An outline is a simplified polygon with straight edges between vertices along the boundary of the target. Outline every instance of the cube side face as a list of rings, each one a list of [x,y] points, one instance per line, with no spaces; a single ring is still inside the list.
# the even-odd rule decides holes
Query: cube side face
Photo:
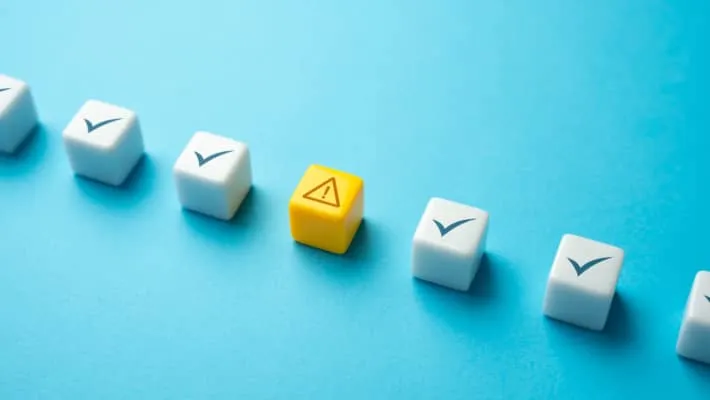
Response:
[[[699,271],[695,276],[687,302],[686,309],[686,314],[687,318],[697,321],[697,323],[706,325],[710,327],[710,271]]]
[[[690,319],[686,319],[683,323],[680,331],[676,349],[677,354],[689,359],[704,363],[710,364],[710,326],[702,324]]]
[[[297,242],[333,253],[342,254],[347,251],[362,221],[364,210],[364,184],[362,179],[348,173],[317,165],[312,165],[308,169],[297,186],[289,202],[289,215],[292,238]]]
[[[252,172],[249,151],[245,150],[238,160],[232,175],[230,175],[228,185],[228,193],[227,197],[229,213],[232,217],[236,213],[250,190],[252,185]]]
[[[20,145],[29,135],[38,122],[38,118],[32,95],[29,87],[23,82],[15,80],[11,78],[0,76],[0,117],[0,152],[9,153],[14,153]]]
[[[114,149],[115,155],[115,163],[116,169],[115,182],[118,182],[117,185],[123,183],[137,165],[144,153],[144,144],[139,121],[136,116],[133,123],[128,129],[125,134],[116,145]]]
[[[364,190],[362,187],[358,192],[351,205],[347,210],[347,212],[344,223],[344,241],[341,249],[343,254],[349,248],[362,222],[364,213]]]
[[[448,248],[431,242],[425,238],[419,237],[415,237],[413,241],[412,258],[412,275],[418,279],[426,281],[455,290],[464,291],[468,290],[478,268],[478,263],[474,260]]]
[[[701,362],[710,364],[710,272],[706,271],[700,271],[696,275],[686,303],[686,306],[676,346],[676,350],[678,354],[686,358]]]
[[[603,329],[606,323],[613,299],[613,294],[610,296],[605,296],[598,293],[569,285],[566,281],[562,281],[554,277],[550,277],[548,282],[543,305],[543,314],[551,318],[584,328],[598,331]]]
[[[476,270],[479,268],[482,258],[485,253],[487,244],[488,232],[488,226],[487,221],[485,226],[478,242],[475,248],[474,259],[474,263]]]
[[[594,292],[603,297],[613,297],[616,289],[624,258],[624,251],[620,248],[575,235],[565,234],[561,241],[554,259],[550,273],[551,277],[570,286],[589,292]]]

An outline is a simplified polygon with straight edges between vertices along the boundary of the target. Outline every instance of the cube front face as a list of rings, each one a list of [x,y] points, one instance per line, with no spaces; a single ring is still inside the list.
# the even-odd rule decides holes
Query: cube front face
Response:
[[[289,214],[291,233],[294,240],[303,244],[337,254],[344,254],[349,247],[362,221],[364,210],[364,181],[357,176],[322,166],[312,165],[307,170],[294,192],[289,203]]]
[[[94,100],[90,100],[85,103],[63,131],[63,138],[65,147],[71,166],[75,173],[92,179],[116,186],[122,184],[140,159],[144,151],[144,145],[141,131],[137,117],[132,111],[112,105]]]
[[[227,221],[232,218],[251,188],[252,182],[252,174],[249,151],[246,144],[221,136],[207,132],[197,132],[191,139],[175,163],[173,168],[176,185],[180,202],[184,208]]]
[[[551,280],[548,284],[543,307],[545,315],[564,322],[584,328],[592,330],[602,330],[605,326],[612,301],[614,296],[603,296],[598,293],[577,287],[571,286],[564,282],[557,280]]]
[[[549,317],[592,330],[601,330],[605,325],[615,292],[624,257],[624,251],[620,248],[574,235],[564,235],[557,252],[549,275],[547,287],[543,305],[543,313]]]
[[[695,278],[687,301],[685,310],[676,348],[678,354],[686,358],[701,362],[710,364],[710,271],[700,271]]]
[[[37,115],[36,110],[29,86],[25,83],[19,80],[4,75],[0,75],[0,152],[9,153],[14,153],[19,146],[30,133],[37,123]]]
[[[429,202],[420,220],[413,239],[412,260],[412,274],[417,278],[453,289],[463,291],[468,290],[478,270],[482,256],[485,251],[489,215],[486,211],[473,207],[439,198],[433,198]]]

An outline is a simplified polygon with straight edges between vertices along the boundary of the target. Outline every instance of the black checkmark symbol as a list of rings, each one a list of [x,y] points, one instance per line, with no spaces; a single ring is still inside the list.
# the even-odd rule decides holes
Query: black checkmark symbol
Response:
[[[121,120],[123,118],[113,118],[115,119],[110,119],[102,121],[98,123],[94,124],[90,121],[88,119],[84,119],[87,129],[87,133],[91,133],[93,131],[111,123]]]
[[[0,88],[0,92],[4,92],[5,91],[10,90],[10,88]]]
[[[709,303],[710,301],[710,296],[704,296],[708,301]]]
[[[194,153],[196,156],[198,161],[199,167],[201,167],[205,164],[223,155],[233,152],[233,150],[226,150],[228,151],[224,151],[212,154],[207,157],[203,157],[199,152],[195,151]]]
[[[440,222],[436,220],[433,220],[433,221],[437,227],[440,233],[441,237],[443,237],[450,232],[460,226],[468,222],[475,220],[475,218],[471,218],[467,219],[463,219],[450,224],[451,225],[445,226]]]
[[[582,274],[596,265],[612,258],[613,257],[603,257],[592,260],[581,266],[574,260],[570,258],[567,258],[572,265],[576,272],[578,277],[582,275]]]

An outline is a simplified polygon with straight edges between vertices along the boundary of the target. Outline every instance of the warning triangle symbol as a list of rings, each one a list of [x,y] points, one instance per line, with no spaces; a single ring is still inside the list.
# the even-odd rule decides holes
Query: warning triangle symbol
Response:
[[[336,181],[333,176],[307,192],[303,196],[303,198],[317,202],[335,207],[340,207],[340,201]]]

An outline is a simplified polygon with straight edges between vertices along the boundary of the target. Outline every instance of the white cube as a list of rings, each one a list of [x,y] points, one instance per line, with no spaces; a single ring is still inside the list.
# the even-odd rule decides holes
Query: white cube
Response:
[[[24,82],[5,75],[0,75],[0,152],[13,153],[28,136],[36,125],[38,121],[35,105],[29,86]]]
[[[579,236],[568,234],[562,238],[549,275],[543,307],[543,311],[546,316],[591,330],[600,330],[604,328],[615,293],[624,258],[624,251],[620,248]]]
[[[697,361],[710,364],[710,271],[701,271],[696,274],[692,288],[688,297],[676,347],[677,353],[684,357]]]
[[[228,220],[232,218],[248,193],[252,185],[252,175],[249,150],[246,144],[232,139],[203,131],[194,134],[176,161],[173,169],[179,200],[183,207],[221,220]]]
[[[65,148],[72,168],[76,174],[111,185],[117,186],[122,184],[141,158],[144,152],[144,144],[137,115],[132,111],[121,107],[95,100],[90,100],[85,103],[63,131],[63,137]]]
[[[489,216],[486,211],[473,207],[440,198],[432,198],[428,203],[415,232],[413,240],[412,259],[412,274],[416,278],[456,290],[467,291],[478,270],[482,256],[485,251]]]

